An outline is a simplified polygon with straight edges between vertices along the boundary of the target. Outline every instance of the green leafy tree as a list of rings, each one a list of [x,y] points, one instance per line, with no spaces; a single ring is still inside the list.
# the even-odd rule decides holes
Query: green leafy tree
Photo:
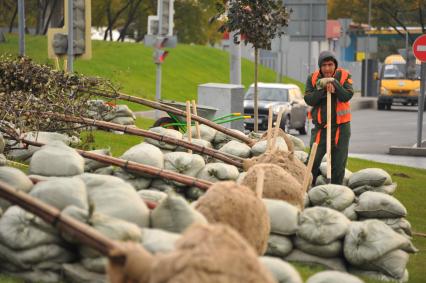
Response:
[[[258,61],[259,49],[271,50],[271,41],[276,37],[284,34],[283,27],[288,26],[289,13],[281,1],[269,0],[237,0],[229,2],[218,3],[217,8],[219,13],[211,20],[213,21],[218,20],[223,22],[218,31],[225,32],[235,32],[233,41],[239,45],[239,35],[244,35],[243,40],[245,44],[251,43],[255,50],[255,70],[254,113],[254,131],[258,132]]]

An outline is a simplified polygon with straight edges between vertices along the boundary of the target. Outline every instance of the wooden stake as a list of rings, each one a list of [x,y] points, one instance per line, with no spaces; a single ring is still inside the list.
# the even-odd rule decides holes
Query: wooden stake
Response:
[[[67,72],[67,58],[65,57],[63,64],[63,68],[64,72]]]
[[[331,170],[332,166],[331,161],[331,93],[327,91],[327,132],[326,143],[327,141],[326,148],[327,168],[327,183],[330,184],[331,182],[331,177],[332,173]]]
[[[192,143],[192,133],[191,116],[191,107],[189,99],[187,102],[186,100],[186,116],[187,130],[188,142]],[[188,153],[191,153],[192,155],[192,150],[188,149]]]
[[[57,55],[54,60],[55,64],[55,69],[59,71],[60,69],[59,57]]]
[[[198,121],[196,121],[195,124],[196,129],[197,139],[201,139],[201,135],[200,126]],[[197,110],[197,106],[195,100],[192,100],[193,114],[197,116],[198,116]]]
[[[267,135],[267,142],[266,151],[268,151],[271,147],[272,129],[273,129],[272,125],[273,121],[273,108],[271,105],[269,108],[268,124]]]
[[[317,150],[318,145],[317,143],[313,143],[310,154],[306,170],[305,177],[303,183],[303,187],[304,192],[307,192],[311,179],[311,173]]]
[[[282,118],[284,111],[284,109],[281,109],[279,113],[276,121],[274,135],[272,141],[271,150],[273,154],[277,149],[278,148],[276,144],[276,140],[278,137],[278,135]]]

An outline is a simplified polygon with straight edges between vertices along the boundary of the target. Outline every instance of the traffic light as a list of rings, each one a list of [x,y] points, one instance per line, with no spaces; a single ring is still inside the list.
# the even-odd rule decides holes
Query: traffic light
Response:
[[[174,0],[158,0],[159,2],[157,14],[161,18],[162,22],[161,29],[159,35],[165,36],[169,36],[173,35],[173,29],[174,25],[173,21],[174,15]]]
[[[406,75],[408,79],[414,80],[418,79],[418,77],[416,73],[416,59],[413,52],[412,48],[409,48],[408,51],[407,55],[406,70]]]
[[[64,26],[61,28],[53,28],[48,30],[48,57],[53,59],[59,56],[67,55],[68,43],[68,1],[73,1],[73,47],[74,55],[83,59],[91,59],[91,0],[64,0]]]

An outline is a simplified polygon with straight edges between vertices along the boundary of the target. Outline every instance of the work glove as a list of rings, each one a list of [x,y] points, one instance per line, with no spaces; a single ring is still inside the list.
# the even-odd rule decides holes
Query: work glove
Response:
[[[332,83],[336,80],[333,78],[322,78],[317,81],[316,86],[318,90],[322,89],[326,87],[327,83]]]
[[[110,253],[110,257],[107,269],[107,273],[110,283],[148,283],[154,258],[151,254],[144,249],[140,244],[131,242],[117,242],[118,248],[111,251]],[[121,257],[125,258],[125,262],[119,262],[113,258]]]

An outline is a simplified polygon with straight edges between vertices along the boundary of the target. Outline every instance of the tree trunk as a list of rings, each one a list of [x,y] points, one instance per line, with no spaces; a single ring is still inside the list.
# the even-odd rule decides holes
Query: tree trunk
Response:
[[[36,14],[36,26],[35,33],[36,35],[39,34],[41,24],[42,18],[41,20],[42,15],[41,10],[42,12],[42,5],[40,0],[37,1],[36,9],[37,13]]]
[[[9,32],[10,34],[13,30],[13,26],[17,15],[18,10],[17,1],[15,1],[16,3],[14,12],[11,20],[9,24]]]
[[[127,30],[134,18],[138,8],[142,1],[143,0],[139,0],[136,4],[135,6],[131,6],[129,12],[127,20],[123,28],[120,32],[120,35],[117,41],[121,41],[123,42],[126,36]]]
[[[51,7],[51,11],[50,9],[49,15],[44,28],[43,31],[43,35],[45,35],[46,34],[48,29],[54,12],[56,8],[56,6],[58,2],[58,0],[54,0],[53,5]]]
[[[254,82],[255,80],[254,95],[254,132],[258,133],[258,53],[259,55],[258,49],[259,48],[255,47],[255,75]]]

